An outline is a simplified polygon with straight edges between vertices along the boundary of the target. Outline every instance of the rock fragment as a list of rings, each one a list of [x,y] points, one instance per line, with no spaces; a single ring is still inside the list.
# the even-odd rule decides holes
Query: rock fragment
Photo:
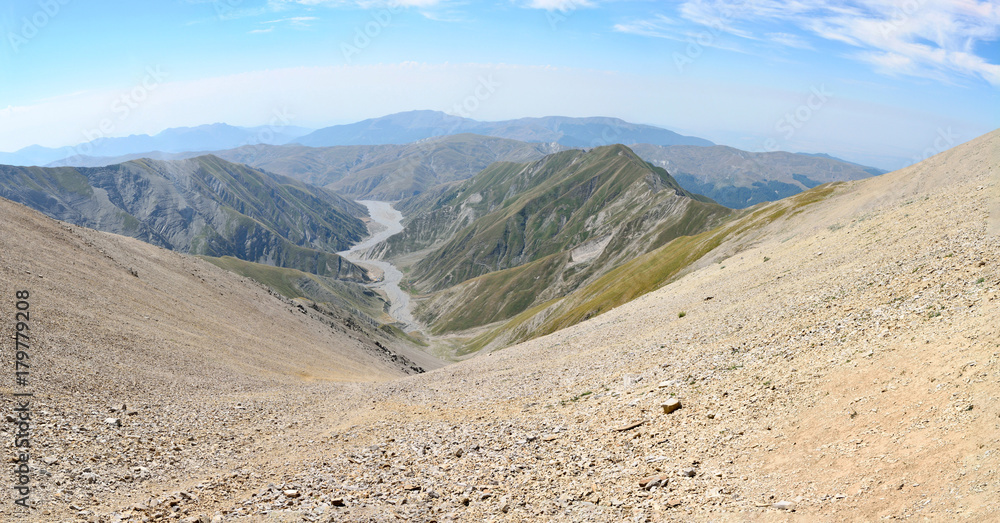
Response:
[[[681,408],[681,402],[676,398],[671,398],[660,404],[664,414],[669,414]]]
[[[657,486],[666,486],[668,482],[668,476],[665,474],[658,474],[645,477],[639,480],[639,486],[644,489],[649,490]]]

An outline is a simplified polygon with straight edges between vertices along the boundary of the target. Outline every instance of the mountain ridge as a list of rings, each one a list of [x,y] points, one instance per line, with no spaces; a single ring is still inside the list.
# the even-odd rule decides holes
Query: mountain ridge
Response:
[[[299,269],[316,274],[365,281],[367,272],[332,253],[345,249],[368,232],[358,217],[366,215],[363,208],[332,193],[288,178],[228,162],[213,156],[203,156],[194,159],[171,161],[137,160],[101,168],[49,168],[0,166],[0,196],[22,203],[55,217],[81,225],[135,237],[151,243],[182,252],[212,256],[232,255],[245,260]]]
[[[392,237],[374,250],[377,255],[400,262],[409,268],[409,284],[421,295],[415,314],[437,334],[463,330],[508,319],[544,301],[563,295],[633,257],[653,249],[680,235],[696,233],[732,214],[731,210],[681,188],[666,171],[645,162],[624,145],[612,145],[587,151],[567,150],[528,164],[497,163],[465,182],[402,201],[397,207],[409,214],[402,233]]]
[[[749,152],[726,146],[717,145],[709,147],[674,146],[664,147],[638,143],[633,149],[645,160],[669,170],[682,186],[710,197],[722,204],[732,208],[746,208],[767,201],[776,201],[824,183],[855,180],[883,174],[882,170],[844,161],[827,155],[781,152]]]
[[[661,145],[687,144],[692,145],[715,145],[708,140],[685,136],[654,126],[630,123],[620,119],[607,117],[595,117],[579,118],[554,116],[537,118],[525,118],[494,122],[483,122],[436,111],[419,110],[400,113],[349,124],[323,128],[297,139],[297,143],[310,146],[400,144],[443,135],[470,133],[513,139],[528,142],[555,142],[568,147],[592,147],[617,143],[636,143],[647,141]]]
[[[135,134],[124,137],[102,137],[72,146],[52,148],[36,145],[26,147],[14,152],[0,152],[0,164],[23,166],[46,166],[55,162],[66,164],[90,157],[112,157],[160,151],[167,153],[227,149],[248,144],[282,144],[309,133],[309,129],[299,127],[270,125],[251,127],[239,127],[221,123],[215,123],[189,127],[168,128],[154,135]]]

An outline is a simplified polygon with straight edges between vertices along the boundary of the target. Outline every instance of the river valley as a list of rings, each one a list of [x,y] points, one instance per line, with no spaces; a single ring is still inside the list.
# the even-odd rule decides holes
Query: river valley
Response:
[[[400,287],[403,275],[401,271],[392,264],[387,261],[367,259],[368,250],[372,247],[403,230],[401,213],[392,207],[391,203],[366,200],[357,202],[366,206],[373,221],[381,227],[375,227],[376,233],[349,249],[338,254],[356,264],[370,268],[376,268],[384,274],[382,280],[370,285],[371,288],[384,291],[390,303],[389,315],[403,326],[404,331],[422,330],[412,315],[410,295]]]

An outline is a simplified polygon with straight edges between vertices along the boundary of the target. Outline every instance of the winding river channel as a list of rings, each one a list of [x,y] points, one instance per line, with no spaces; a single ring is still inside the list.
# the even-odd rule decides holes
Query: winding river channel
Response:
[[[387,296],[390,303],[389,315],[395,320],[403,325],[404,331],[422,330],[412,315],[410,298],[409,294],[401,289],[400,285],[403,275],[401,271],[392,264],[387,261],[367,259],[368,250],[372,247],[403,230],[401,213],[393,208],[389,202],[371,201],[366,200],[357,202],[366,206],[373,221],[386,228],[353,246],[348,250],[337,253],[353,263],[367,267],[373,267],[379,269],[384,275],[382,280],[368,286],[372,288],[383,290]]]

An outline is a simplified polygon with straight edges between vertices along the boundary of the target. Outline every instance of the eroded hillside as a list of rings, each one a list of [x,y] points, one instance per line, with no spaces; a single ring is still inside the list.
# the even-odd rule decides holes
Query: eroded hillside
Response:
[[[84,226],[133,237],[177,251],[218,257],[232,256],[249,261],[299,269],[311,273],[365,282],[367,273],[333,253],[347,248],[368,232],[359,217],[366,215],[362,207],[330,192],[294,180],[225,161],[211,155],[187,160],[159,161],[144,159],[99,168],[52,168],[0,166],[0,195],[38,210],[50,216]]]
[[[680,236],[701,233],[731,216],[732,211],[682,189],[665,171],[645,163],[626,147],[617,145],[587,151],[575,150],[554,154],[531,164],[497,163],[462,184],[401,202],[399,206],[412,214],[402,234],[389,238],[381,252],[399,260],[414,259],[410,279],[416,289],[427,292],[416,313],[438,333],[464,330],[512,318],[534,306],[565,295],[635,257],[659,247]]]

